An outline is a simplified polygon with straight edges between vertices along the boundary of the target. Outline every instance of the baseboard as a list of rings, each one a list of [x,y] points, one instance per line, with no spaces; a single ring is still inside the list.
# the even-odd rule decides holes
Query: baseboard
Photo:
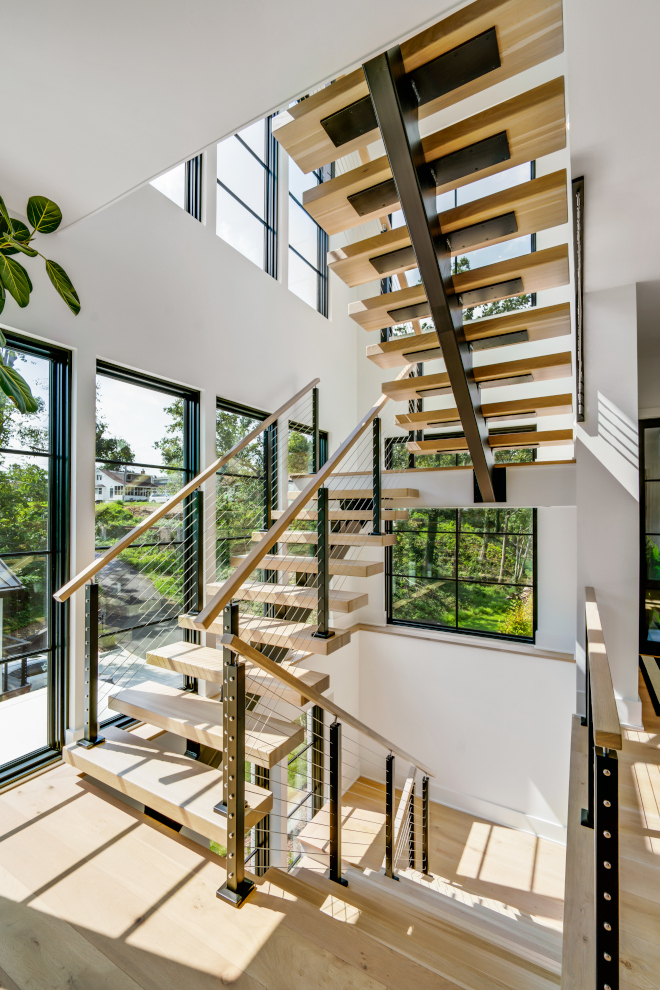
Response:
[[[521,811],[496,804],[488,800],[454,791],[429,781],[429,795],[431,800],[498,825],[517,829],[566,846],[567,838],[567,828],[560,823],[547,821],[527,814]]]

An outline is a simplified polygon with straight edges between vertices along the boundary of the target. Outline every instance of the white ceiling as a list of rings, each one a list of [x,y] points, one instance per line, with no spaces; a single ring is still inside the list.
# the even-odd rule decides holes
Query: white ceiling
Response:
[[[660,60],[657,49],[660,36],[660,3],[656,0],[564,0],[565,32],[568,72],[567,85],[570,116],[570,143],[572,175],[585,175],[585,289],[589,291],[660,278]]]
[[[321,82],[330,79],[459,5],[453,0],[333,0],[323,3],[277,0],[118,0],[106,4],[95,0],[32,0],[28,3],[0,0],[3,87],[2,142],[0,149],[0,192],[12,209],[24,215],[26,198],[35,194],[51,196],[63,210],[66,225],[98,209],[245,124],[283,106]]]

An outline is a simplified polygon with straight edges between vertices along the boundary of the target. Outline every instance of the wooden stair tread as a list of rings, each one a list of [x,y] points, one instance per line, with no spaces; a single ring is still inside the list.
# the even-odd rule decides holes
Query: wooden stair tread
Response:
[[[213,748],[222,752],[223,746],[223,705],[215,699],[207,698],[157,682],[145,682],[134,688],[123,688],[109,697],[108,708]],[[278,763],[304,740],[303,726],[275,718],[264,719],[246,712],[245,739],[246,759],[269,769]]]
[[[369,499],[373,499],[373,489],[370,487],[351,487],[347,488],[333,487],[330,483],[327,487],[329,488],[329,500],[335,500],[339,499],[346,500]],[[419,492],[417,489],[405,488],[387,488],[381,491],[381,498],[383,502],[390,499],[411,498],[419,498]],[[291,492],[288,493],[290,500],[297,498],[300,493],[299,491]],[[302,481],[314,476],[299,476]]]
[[[443,977],[471,990],[543,990],[559,986],[560,978],[545,966],[522,958],[509,949],[495,944],[449,920],[440,920],[409,901],[404,904],[394,895],[390,896],[375,884],[361,883],[355,875],[361,871],[351,870],[351,878],[356,882],[341,888],[324,876],[314,871],[304,868],[294,873],[293,882],[280,878],[277,882],[294,892],[295,881],[303,881],[311,890],[332,898],[337,906],[337,915],[342,917],[341,904],[350,905],[355,911],[354,925],[414,961]],[[297,887],[298,896],[305,896],[304,888]]]
[[[339,533],[329,532],[329,545],[341,546],[378,547],[390,546],[396,544],[397,539],[396,534],[386,534],[374,535],[366,533]],[[289,530],[282,533],[279,538],[279,542],[288,543],[318,544],[318,536],[315,531]],[[252,531],[251,540],[257,542],[268,536],[267,531]]]
[[[223,654],[221,650],[180,642],[148,652],[146,658],[148,664],[179,672],[185,675],[219,684],[223,684]],[[260,693],[267,697],[277,696],[299,707],[306,703],[306,699],[302,698],[299,692],[290,689],[255,665],[246,660],[246,690],[252,693]],[[281,666],[292,673],[306,685],[320,693],[326,692],[331,682],[328,674],[302,669],[290,661],[283,660]]]
[[[237,600],[264,602],[292,607],[316,609],[318,597],[316,588],[263,582],[246,582],[235,596]],[[330,611],[348,613],[368,605],[368,595],[365,593],[330,589],[329,598]],[[208,584],[207,593],[210,598],[221,589],[222,584]]]
[[[436,186],[440,193],[541,157],[564,148],[566,143],[564,81],[560,77],[423,138],[422,146],[426,162],[431,162],[506,131],[510,155],[509,159]],[[370,212],[358,213],[347,198],[392,179],[387,157],[383,156],[344,173],[306,191],[303,196],[303,206],[316,222],[330,235],[342,232],[400,208],[399,200],[380,204]]]
[[[555,172],[506,189],[440,213],[438,218],[443,234],[448,235],[509,213],[515,213],[516,229],[500,236],[471,240],[470,246],[463,246],[456,237],[451,244],[451,256],[466,254],[489,245],[541,231],[568,222],[566,169]],[[352,287],[397,274],[416,267],[416,258],[409,259],[393,253],[410,246],[410,238],[406,226],[392,229],[358,242],[330,251],[328,257],[329,267],[347,284]],[[378,258],[382,259],[376,268],[370,261]],[[389,265],[386,258],[392,256]]]
[[[369,577],[383,572],[384,566],[383,562],[331,558],[329,562],[329,574],[337,576]],[[260,564],[260,568],[268,570],[291,571],[301,573],[317,573],[317,563],[314,557],[299,557],[271,555],[265,555]],[[239,566],[246,556],[238,556],[230,558],[230,566]]]
[[[329,510],[329,520],[334,521],[358,521],[369,522],[373,520],[373,511],[368,509],[356,509],[352,510]],[[407,509],[381,509],[380,516],[382,521],[406,520],[410,517]],[[302,521],[317,521],[318,513],[314,510],[305,510],[297,513],[296,518]],[[283,515],[285,510],[277,510],[272,512],[272,518],[277,519]]]
[[[310,653],[326,656],[344,647],[350,642],[351,635],[349,630],[331,630],[334,634],[328,639],[315,638],[313,634],[317,626],[304,623],[259,616],[250,617],[239,612],[239,635],[245,640],[255,644],[265,644],[296,649],[303,649]],[[195,629],[194,616],[180,615],[177,622],[181,628]],[[222,617],[208,627],[207,632],[223,635],[224,631]]]
[[[494,287],[487,301],[494,301],[522,294],[529,294],[569,283],[568,245],[561,244],[556,246],[453,275],[452,280],[455,293],[462,298],[463,308],[480,304],[471,302],[465,294],[487,287]],[[407,307],[427,305],[424,287],[421,283],[406,288],[349,303],[349,316],[365,330],[373,331],[407,322],[409,320],[396,313]],[[523,288],[511,291],[512,280],[521,279]],[[420,312],[419,319],[425,315]]]
[[[542,446],[553,446],[573,443],[574,438],[572,428],[561,430],[513,432],[506,434],[488,434],[488,444],[493,449],[535,448]],[[408,441],[405,446],[410,453],[424,454],[445,452],[468,451],[468,446],[464,437],[417,441]]]
[[[546,307],[537,307],[479,320],[465,320],[463,325],[466,341],[471,342],[493,338],[501,339],[501,346],[505,346],[509,335],[527,331],[529,341],[533,341],[571,334],[570,304],[562,303]],[[382,368],[401,367],[417,361],[427,361],[441,357],[437,334],[433,331],[417,335],[411,334],[388,341],[366,346],[366,355],[373,363]],[[434,352],[432,358],[428,352]]]
[[[572,372],[571,351],[520,359],[513,361],[473,367],[474,380],[480,383],[501,380],[508,381],[513,378],[531,375],[534,381],[543,381],[570,377]],[[448,389],[450,385],[449,375],[445,372],[435,374],[425,375],[383,383],[382,388],[384,394],[398,401],[410,400],[420,397],[427,397],[432,392],[439,389]]]
[[[561,53],[563,48],[562,13],[561,0],[536,0],[531,10],[529,0],[478,0],[400,44],[405,70],[410,72],[495,26],[500,56],[499,67],[419,107],[419,115],[423,118]],[[377,140],[380,134],[377,128],[337,148],[321,124],[322,120],[369,95],[362,69],[356,69],[275,117],[272,129],[278,140],[302,170],[307,173]]]
[[[161,737],[154,740],[145,740],[121,729],[109,726],[102,731],[106,742],[91,749],[86,749],[76,743],[63,747],[63,760],[77,769],[216,842],[226,844],[226,822],[224,816],[214,812],[212,807],[222,801],[222,775],[220,771],[171,751]],[[272,793],[246,781],[245,792],[247,804],[245,815],[246,829],[255,826],[272,808]]]
[[[518,415],[532,414],[539,417],[572,413],[572,393],[563,393],[555,395],[512,400],[496,403],[485,403],[480,406],[485,419],[509,416],[513,418]],[[458,409],[455,406],[440,410],[428,410],[412,413],[403,413],[395,416],[395,425],[407,431],[417,430],[460,421]]]

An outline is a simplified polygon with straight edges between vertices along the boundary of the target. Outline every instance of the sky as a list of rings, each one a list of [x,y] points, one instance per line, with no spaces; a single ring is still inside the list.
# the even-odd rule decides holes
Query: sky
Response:
[[[137,464],[162,464],[162,454],[154,447],[154,442],[164,439],[170,418],[164,411],[174,400],[172,396],[99,375],[97,381],[99,386],[97,413],[108,425],[106,436],[120,438],[127,441],[134,452]]]

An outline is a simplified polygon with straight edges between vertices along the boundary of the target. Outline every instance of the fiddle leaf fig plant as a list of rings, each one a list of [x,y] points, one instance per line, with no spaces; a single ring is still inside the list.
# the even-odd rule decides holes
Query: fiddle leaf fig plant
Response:
[[[49,234],[58,229],[62,219],[61,210],[51,199],[41,196],[33,196],[28,199],[26,215],[32,230],[21,221],[10,217],[3,199],[0,196],[0,314],[3,311],[8,293],[22,309],[28,305],[33,286],[27,270],[14,255],[32,258],[39,256],[44,260],[47,273],[52,284],[74,315],[80,312],[80,302],[76,290],[64,269],[56,262],[48,259],[31,244],[36,234]],[[23,414],[37,410],[37,403],[32,394],[29,386],[18,372],[7,364],[4,354],[0,353],[0,388]],[[6,348],[6,339],[0,330],[0,348]]]

